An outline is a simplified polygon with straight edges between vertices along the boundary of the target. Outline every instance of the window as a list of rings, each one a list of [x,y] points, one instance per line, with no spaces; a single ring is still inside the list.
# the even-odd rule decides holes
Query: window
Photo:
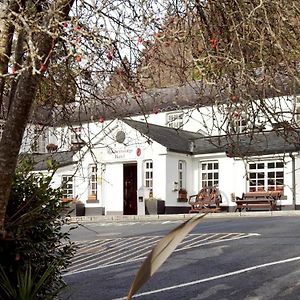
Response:
[[[231,133],[241,133],[245,132],[248,128],[248,121],[246,113],[238,110],[232,113],[230,117],[231,117],[229,126],[231,127],[229,129]]]
[[[81,127],[74,127],[74,129],[73,127],[70,135],[72,145],[73,144],[80,143],[84,142],[82,140],[81,131]]]
[[[4,128],[4,122],[0,121],[0,140],[1,140]]]
[[[63,198],[73,198],[73,177],[69,175],[63,175],[62,178],[62,190]]]
[[[300,95],[299,95],[295,97],[295,120],[298,125],[300,125]]]
[[[152,160],[148,160],[144,162],[144,186],[151,189],[152,191],[153,185],[153,162]]]
[[[31,148],[32,152],[45,153],[46,151],[46,146],[48,143],[48,132],[45,128],[35,127],[33,133],[33,143],[32,141]]]
[[[283,191],[284,187],[284,163],[281,161],[275,161],[273,162],[257,162],[248,164],[249,182],[249,192],[256,191]]]
[[[184,190],[186,187],[186,162],[182,160],[181,159],[178,163],[178,185],[179,189],[183,188]]]
[[[88,195],[89,193],[89,198],[92,198],[96,200],[97,196],[97,165],[90,165],[89,168],[89,190]]]
[[[184,114],[183,112],[178,112],[180,113],[173,113],[167,114],[167,126],[172,128],[176,128],[177,129],[182,127],[183,126],[183,122]]]
[[[219,182],[219,167],[218,162],[212,161],[214,162],[206,162],[200,163],[200,179],[201,187],[207,187],[218,186]]]

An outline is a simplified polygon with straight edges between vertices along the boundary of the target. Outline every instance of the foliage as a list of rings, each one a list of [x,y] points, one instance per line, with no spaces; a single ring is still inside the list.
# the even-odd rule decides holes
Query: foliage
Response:
[[[6,273],[7,281],[14,287],[18,286],[19,291],[21,294],[21,287],[27,287],[32,290],[33,286],[37,287],[39,283],[41,286],[36,292],[35,298],[27,298],[30,299],[47,299],[48,296],[58,292],[64,285],[61,274],[70,262],[75,250],[75,245],[69,240],[69,232],[63,232],[61,227],[65,224],[65,219],[62,213],[65,204],[60,202],[61,194],[59,190],[50,188],[51,176],[44,176],[40,174],[29,174],[24,168],[16,173],[13,184],[5,221],[6,239],[1,240],[0,249],[0,264],[3,269],[2,275]],[[4,292],[3,286],[0,290],[0,299]]]
[[[25,270],[18,270],[16,276],[16,283],[14,280],[10,280],[2,267],[0,267],[0,287],[7,299],[30,300],[40,299],[41,292],[43,294],[43,289],[48,282],[50,278],[55,270],[55,265],[50,265],[43,274],[39,271],[34,274],[32,273],[32,269],[30,264],[25,267]],[[44,299],[53,299],[58,291],[53,291],[53,293],[49,293]]]

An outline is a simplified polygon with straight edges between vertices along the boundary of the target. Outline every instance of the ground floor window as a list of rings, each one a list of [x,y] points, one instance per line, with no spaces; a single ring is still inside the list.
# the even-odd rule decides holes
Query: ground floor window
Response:
[[[207,187],[218,186],[219,184],[219,165],[217,161],[212,161],[208,162],[201,162],[200,165],[200,184],[202,188]]]
[[[248,187],[250,192],[255,191],[283,191],[284,187],[284,163],[281,161],[271,161],[267,162],[252,162],[248,164],[248,171],[249,183]]]
[[[94,200],[96,200],[97,196],[97,165],[95,164],[91,165],[89,165],[89,195],[88,197]]]
[[[186,187],[186,162],[182,160],[179,160],[178,163],[178,183],[179,189],[185,189]]]
[[[67,175],[63,175],[62,178],[62,190],[63,198],[73,198],[73,176]]]
[[[151,160],[148,160],[144,161],[144,186],[151,189],[152,191],[153,185],[153,161]]]

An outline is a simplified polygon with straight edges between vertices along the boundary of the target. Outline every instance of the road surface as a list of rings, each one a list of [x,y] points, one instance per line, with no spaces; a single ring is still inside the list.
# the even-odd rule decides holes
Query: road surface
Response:
[[[157,272],[136,294],[136,299],[150,299],[171,300],[188,299],[192,300],[205,299],[293,299],[300,299],[300,219],[296,217],[284,217],[250,218],[244,217],[239,219],[206,219],[195,228]],[[68,271],[63,275],[69,287],[60,298],[64,299],[83,300],[101,300],[124,299],[137,271],[143,260],[157,241],[170,230],[179,225],[182,221],[152,221],[148,222],[118,222],[86,223],[73,232],[72,239],[77,242],[79,249]]]

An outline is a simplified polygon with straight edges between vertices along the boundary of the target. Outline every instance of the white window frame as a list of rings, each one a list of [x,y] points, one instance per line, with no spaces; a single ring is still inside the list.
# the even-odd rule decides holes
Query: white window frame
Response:
[[[166,121],[167,126],[173,128],[177,129],[182,128],[182,127],[184,123],[184,112],[177,112],[173,113],[168,113],[166,116],[167,120]]]
[[[200,186],[201,188],[208,187],[218,187],[219,185],[219,162],[217,161],[203,161],[199,163],[200,179]]]
[[[62,194],[63,198],[68,198],[66,199],[73,198],[74,196],[74,192],[73,188],[74,188],[73,180],[73,176],[71,175],[63,175],[61,176]]]
[[[33,142],[31,145],[31,150],[32,152],[45,153],[47,152],[46,147],[46,146],[48,143],[48,132],[46,128],[42,128],[38,126],[35,126],[33,130]]]
[[[252,192],[259,191],[284,191],[284,162],[276,160],[272,161],[264,161],[248,162],[248,191]]]
[[[0,120],[0,141],[2,138],[3,133],[4,129],[4,126],[5,122]]]
[[[247,118],[247,113],[239,110],[238,108],[237,110],[232,113],[230,117],[231,119],[229,122],[229,128],[231,133],[237,133],[235,134],[242,133],[243,133],[247,131],[249,127],[248,116]]]
[[[78,127],[74,127],[71,129],[70,138],[72,144],[75,144],[82,143],[82,129],[79,125]]]
[[[300,95],[296,95],[298,96],[295,96],[295,109],[294,118],[296,123],[300,126]]]
[[[186,187],[186,161],[182,160],[179,160],[178,163],[178,185],[179,189],[185,189]]]
[[[94,200],[98,199],[97,198],[97,173],[98,169],[96,164],[90,164],[88,167],[89,184],[88,189],[88,197],[91,198],[95,198]]]
[[[152,191],[153,189],[153,161],[151,160],[145,160],[144,163],[144,167],[143,165],[144,173],[143,171],[144,177],[144,186]]]

